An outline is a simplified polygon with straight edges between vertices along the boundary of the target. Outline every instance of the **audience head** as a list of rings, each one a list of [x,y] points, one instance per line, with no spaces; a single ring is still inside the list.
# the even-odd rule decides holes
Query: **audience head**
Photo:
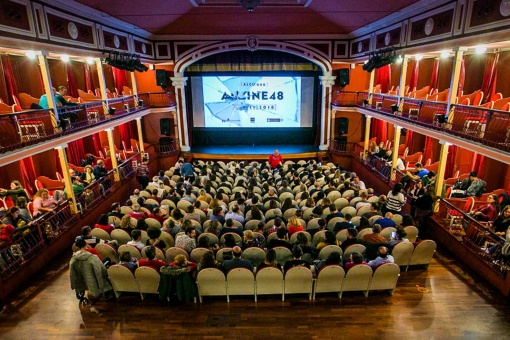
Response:
[[[236,242],[235,238],[232,234],[228,233],[224,235],[224,243],[225,247],[231,248],[236,246]]]
[[[91,233],[91,227],[89,226],[86,226],[82,227],[81,231],[81,235],[82,237],[86,237],[90,235]]]
[[[273,249],[268,249],[268,250],[266,254],[265,261],[267,264],[275,265],[276,263],[276,251]]]
[[[381,227],[382,226],[378,224],[374,224],[372,228],[372,232],[378,234],[380,233],[382,229]]]
[[[354,228],[348,228],[347,231],[347,235],[348,233],[347,237],[350,238],[356,238],[358,235],[358,233],[356,229]]]
[[[131,262],[132,259],[131,254],[127,251],[125,251],[121,253],[119,259],[122,262]]]
[[[361,253],[357,252],[352,252],[350,258],[351,258],[351,262],[355,264],[361,264],[363,261],[363,257]]]
[[[293,246],[292,250],[292,254],[294,259],[300,259],[303,254],[302,248],[298,245],[297,244]]]
[[[75,239],[75,246],[80,249],[86,248],[87,244],[84,238],[80,236]]]
[[[149,227],[147,231],[147,234],[150,239],[157,239],[159,238],[161,234],[161,230],[159,228],[155,227]]]
[[[138,229],[134,229],[133,231],[132,229],[131,236],[132,240],[135,241],[139,240],[141,237],[141,231]]]
[[[233,254],[233,257],[237,259],[241,258],[242,252],[241,248],[238,246],[234,246],[232,250]]]
[[[288,233],[287,229],[285,228],[278,228],[276,231],[278,239],[285,239]]]
[[[145,255],[148,260],[153,260],[155,258],[156,254],[156,248],[154,246],[150,245],[149,247],[148,245],[145,251]]]
[[[383,246],[382,246],[378,248],[378,256],[382,258],[386,258],[388,254],[389,251],[387,247]]]

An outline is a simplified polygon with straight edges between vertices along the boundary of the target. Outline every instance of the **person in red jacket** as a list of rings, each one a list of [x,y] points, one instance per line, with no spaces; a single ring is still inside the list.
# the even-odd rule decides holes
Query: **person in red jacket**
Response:
[[[11,238],[14,233],[15,233],[15,228],[10,224],[4,224],[0,219],[0,250],[6,249],[11,246],[13,242]]]
[[[272,169],[275,169],[282,166],[283,164],[283,158],[279,153],[277,149],[275,149],[273,154],[270,155],[268,160],[269,164]]]

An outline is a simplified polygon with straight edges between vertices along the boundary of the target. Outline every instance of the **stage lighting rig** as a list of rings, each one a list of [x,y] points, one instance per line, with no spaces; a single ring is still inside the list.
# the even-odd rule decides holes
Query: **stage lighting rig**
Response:
[[[394,63],[398,58],[398,56],[394,48],[387,48],[369,53],[369,59],[367,63],[363,65],[363,69],[368,72],[372,72],[375,69]]]
[[[144,72],[148,70],[148,67],[142,64],[140,60],[140,56],[136,54],[127,53],[116,51],[103,51],[103,55],[109,54],[104,58],[104,62],[108,65],[115,67],[122,70],[126,70],[130,72],[136,71],[140,72]]]

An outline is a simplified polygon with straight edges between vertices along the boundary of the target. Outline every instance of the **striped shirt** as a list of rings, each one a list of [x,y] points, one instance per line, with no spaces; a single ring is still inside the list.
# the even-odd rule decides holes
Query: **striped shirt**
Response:
[[[396,211],[401,211],[401,207],[405,204],[406,200],[403,194],[399,192],[397,195],[393,195],[391,191],[387,194],[386,208],[389,210]]]

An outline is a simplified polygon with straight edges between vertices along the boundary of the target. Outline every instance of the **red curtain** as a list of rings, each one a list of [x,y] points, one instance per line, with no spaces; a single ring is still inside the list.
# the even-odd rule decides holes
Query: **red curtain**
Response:
[[[83,140],[82,139],[78,139],[78,140],[71,142],[68,143],[68,146],[66,150],[67,154],[68,162],[73,164],[76,165],[81,166],[81,160],[86,158],[85,157],[85,153],[84,149]]]
[[[439,75],[439,64],[440,60],[441,59],[437,58],[435,59],[434,60],[434,64],[433,64],[431,80],[430,85],[431,90],[434,89],[438,89]]]
[[[115,87],[117,90],[119,94],[121,94],[123,89],[123,87],[127,85],[126,76],[125,70],[121,70],[114,67],[112,67],[113,77],[114,77]]]
[[[32,195],[35,194],[35,181],[37,178],[33,162],[32,157],[29,156],[19,161],[19,165],[21,170],[22,180],[24,188]]]
[[[380,68],[376,69],[376,84],[380,84],[381,86],[381,93],[388,93],[391,87],[391,70],[390,65],[387,65]]]
[[[87,63],[84,64],[85,83],[86,87],[86,91],[95,91],[95,87],[94,80],[91,74],[90,67],[91,66]]]
[[[489,102],[490,98],[494,95],[496,91],[497,73],[497,65],[499,58],[499,53],[493,53],[495,54],[488,55],[485,67],[484,75],[482,84],[481,89],[484,93],[484,97],[481,103],[485,103]]]
[[[410,155],[414,153],[413,142],[413,138],[414,132],[410,130],[407,130],[406,133],[406,144],[409,149],[409,150],[408,154]]]
[[[377,142],[386,142],[387,140],[387,123],[382,120],[376,119],[377,118],[372,118],[371,131],[371,135],[372,137],[376,137]]]
[[[95,152],[96,150],[95,154],[98,155],[98,151],[102,150],[102,147],[100,139],[100,135],[101,134],[97,133],[93,135],[92,135],[94,147]]]
[[[483,178],[484,177],[485,165],[486,160],[485,156],[475,153],[474,153],[472,165],[471,170],[477,172],[479,178]]]
[[[432,138],[428,136],[426,136],[425,141],[424,151],[423,158],[423,163],[424,163],[429,159],[433,160],[432,159],[433,155],[433,151],[432,147],[433,143],[432,142]]]
[[[121,142],[124,141],[127,147],[130,145],[130,140],[132,139],[136,139],[136,125],[135,127],[136,122],[135,121],[131,121],[131,122],[126,123],[119,126],[120,138]]]
[[[15,76],[10,59],[9,55],[2,55],[0,59],[2,64],[5,80],[8,96],[6,99],[6,103],[10,105],[14,104],[13,95],[18,97],[18,90]]]
[[[454,168],[457,150],[457,146],[453,145],[450,145],[448,150],[448,154],[446,163],[444,179],[447,179],[452,177],[454,172]]]
[[[69,95],[74,98],[78,98],[79,97],[78,92],[78,90],[76,82],[72,68],[69,64],[66,64],[67,81],[67,85],[68,95]]]
[[[463,57],[461,64],[459,77],[458,90],[457,96],[460,97],[463,93],[464,84],[465,80],[465,57]]]
[[[415,60],[413,65],[413,69],[412,70],[409,84],[410,88],[410,91],[416,90],[418,82],[419,70],[419,61],[417,60]]]

